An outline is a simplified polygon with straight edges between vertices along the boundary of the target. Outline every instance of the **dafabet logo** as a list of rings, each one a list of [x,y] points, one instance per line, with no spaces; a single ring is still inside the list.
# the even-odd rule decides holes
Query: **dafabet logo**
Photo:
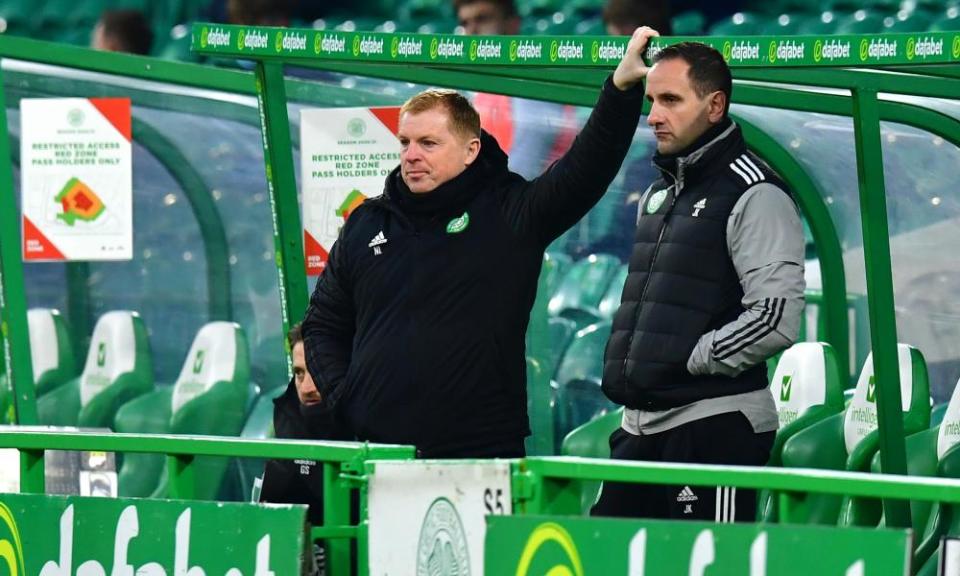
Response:
[[[516,572],[516,576],[530,576],[534,574],[563,574],[573,576],[583,576],[584,572],[580,556],[572,537],[561,525],[551,522],[545,522],[537,527],[531,534],[525,545]],[[535,561],[540,569],[530,571]],[[548,543],[554,543],[558,546],[544,546]]]
[[[0,502],[0,566],[5,565],[9,576],[25,576],[24,559],[21,539],[18,527],[10,509]]]

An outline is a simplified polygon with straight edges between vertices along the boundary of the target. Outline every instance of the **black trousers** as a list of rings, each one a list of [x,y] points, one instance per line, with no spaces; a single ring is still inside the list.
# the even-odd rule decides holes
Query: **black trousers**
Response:
[[[618,429],[610,436],[611,458],[638,461],[760,466],[766,465],[776,432],[755,433],[746,417],[741,412],[731,412],[695,421],[661,433],[639,436]],[[756,491],[730,487],[713,487],[605,482],[599,498],[591,511],[592,516],[633,517],[668,519],[711,520],[719,522],[753,522],[756,515]]]

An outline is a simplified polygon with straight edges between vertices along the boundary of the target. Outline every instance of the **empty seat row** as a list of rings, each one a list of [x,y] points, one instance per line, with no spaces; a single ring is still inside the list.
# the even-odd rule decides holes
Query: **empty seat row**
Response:
[[[148,335],[142,320],[136,312],[112,311],[101,316],[95,326],[82,372],[75,377],[72,354],[65,323],[59,314],[50,310],[30,310],[28,318],[39,422],[44,425],[108,428],[118,432],[217,435],[236,436],[241,432],[254,391],[250,381],[250,362],[246,338],[240,325],[229,322],[209,322],[198,331],[176,380],[172,385],[155,387]],[[131,496],[164,495],[163,471],[164,459],[160,456],[129,454],[124,457],[120,472],[120,494]],[[196,463],[204,471],[197,475],[197,495],[201,498],[216,498],[226,464],[222,459]],[[8,413],[13,410],[8,386],[0,386],[0,401]]]

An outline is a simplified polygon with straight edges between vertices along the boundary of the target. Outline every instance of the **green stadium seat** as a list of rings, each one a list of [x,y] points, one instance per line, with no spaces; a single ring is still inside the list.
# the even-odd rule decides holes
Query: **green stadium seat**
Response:
[[[566,309],[575,308],[596,311],[614,275],[621,266],[619,259],[611,255],[605,254],[595,254],[574,263],[566,274],[548,304],[548,309],[551,314],[558,315]]]
[[[873,362],[871,352],[864,365],[850,403],[842,413],[831,416],[797,433],[783,445],[782,462],[784,467],[829,469],[868,472],[871,461],[878,449],[877,412],[875,401]],[[928,428],[930,415],[929,381],[925,362],[920,351],[906,344],[899,344],[898,349],[904,429],[905,434],[912,434]],[[795,508],[796,517],[809,523],[834,524],[839,520],[842,502],[840,497],[823,495],[807,495]]]
[[[579,21],[601,18],[604,6],[604,0],[569,0],[564,3],[563,10],[567,17]]]
[[[189,27],[179,24],[170,28],[165,41],[155,42],[155,55],[160,58],[170,60],[185,62],[195,62],[199,60],[198,56],[191,51],[191,39]]]
[[[597,378],[584,378],[570,380],[558,385],[555,412],[556,436],[561,439],[575,429],[612,411],[616,410],[617,406],[606,397],[601,388],[601,380]]]
[[[541,365],[545,367],[549,366],[548,372],[552,374],[558,361],[554,356],[556,346],[554,342],[553,328],[548,325],[550,317],[547,312],[547,304],[571,264],[571,258],[565,254],[549,253],[544,254],[542,267],[538,282],[537,294],[529,322],[526,339],[528,355],[533,357]]]
[[[829,344],[804,342],[793,345],[781,355],[771,381],[771,391],[777,408],[780,427],[770,454],[769,466],[782,466],[782,452],[784,443],[801,431],[818,422],[843,411],[843,380],[837,358],[833,349]],[[760,494],[759,518],[768,522],[776,521],[775,501],[769,491]]]
[[[122,421],[125,431],[137,431],[126,427],[141,423],[149,426],[153,433],[196,435],[236,436],[242,431],[250,390],[249,386],[250,366],[246,337],[240,325],[230,322],[210,322],[201,328],[193,342],[177,380],[169,390],[164,389],[156,391],[150,399],[125,405],[118,417],[118,426]],[[145,496],[150,492],[132,493],[133,489],[143,490],[153,485],[153,497],[166,497],[166,473],[161,473],[159,485],[150,482],[147,477],[157,478],[155,460],[150,466],[143,468],[125,461],[121,468],[120,477],[129,481],[126,488],[121,482],[121,489],[129,495]],[[195,494],[197,499],[211,499],[217,496],[227,463],[226,458],[197,458],[194,463],[197,468]],[[143,413],[153,410],[166,410],[155,417]]]
[[[838,25],[838,15],[831,11],[825,11],[819,14],[802,17],[798,16],[801,20],[798,25],[797,34],[804,35],[827,34],[832,34]]]
[[[600,389],[603,366],[603,355],[611,329],[611,321],[602,321],[587,327],[577,332],[564,354],[556,373],[557,389],[555,414],[555,427],[558,439],[562,439],[567,433],[597,416],[613,408]]]
[[[571,257],[567,254],[556,252],[545,252],[543,266],[541,270],[541,278],[546,280],[545,290],[548,298],[552,298],[564,277],[573,264]]]
[[[158,434],[170,434],[171,401],[173,390],[173,385],[160,386],[154,391],[139,397],[119,408],[114,420],[114,431],[121,433]],[[125,453],[123,457],[118,476],[118,494],[122,497],[147,497],[154,491],[164,470],[164,456],[157,454]]]
[[[408,0],[399,6],[397,13],[397,19],[401,21],[420,21],[443,20],[454,20],[455,18],[452,7],[452,3],[447,0]]]
[[[576,456],[590,458],[610,458],[609,438],[612,433],[621,426],[624,409],[620,408],[609,412],[571,431],[563,440],[561,454],[565,456]],[[601,482],[581,482],[581,499],[582,511],[586,514],[595,502],[601,486]]]
[[[907,438],[908,468],[917,457],[911,450],[923,456],[925,467],[916,475],[935,476],[943,478],[960,479],[960,389],[960,381],[957,382],[940,426],[931,430],[936,435],[926,434],[912,442],[913,436]],[[942,537],[948,535],[954,537],[960,536],[960,510],[956,505],[937,503],[926,507],[930,510],[926,519],[922,516],[924,503],[911,502],[913,527],[918,535],[915,542],[914,566],[919,567],[918,574],[929,575],[937,574],[939,559],[938,545]],[[914,469],[910,468],[909,473],[914,476]],[[931,458],[934,466],[929,466]]]
[[[574,336],[562,358],[557,369],[556,379],[561,386],[572,380],[594,379],[599,380],[602,376],[604,351],[610,334],[612,325],[610,321],[602,321],[579,330]]]
[[[277,386],[257,396],[247,418],[240,435],[242,438],[253,439],[267,439],[275,437],[273,422],[274,399],[282,395],[287,389],[283,386]],[[245,496],[250,494],[256,477],[262,477],[264,466],[264,460],[247,458],[236,460],[236,472],[238,481]]]
[[[737,12],[730,17],[719,21],[713,24],[708,31],[709,35],[718,36],[730,36],[753,35],[759,34],[762,23],[760,18],[753,14],[748,12]]]
[[[561,317],[550,317],[547,325],[548,333],[548,340],[546,350],[540,351],[533,356],[540,359],[543,364],[543,368],[551,375],[556,371],[557,367],[567,348],[577,330],[577,324],[572,320]]]
[[[706,19],[702,13],[698,11],[692,10],[678,14],[671,19],[671,26],[674,35],[681,36],[695,36],[703,34],[706,24]]]
[[[591,18],[584,20],[576,21],[573,32],[574,35],[583,36],[602,36],[607,34],[605,24],[601,18]]]
[[[782,13],[774,18],[767,20],[760,25],[760,33],[766,35],[791,35],[796,34],[801,24],[804,20],[804,17],[796,14]]]
[[[154,385],[151,358],[147,333],[142,321],[137,312],[123,311],[112,311],[103,315],[95,326],[84,369],[79,377],[65,383],[39,398],[37,408],[40,423],[50,425],[106,428],[111,426],[116,412],[122,405],[136,397],[151,391]]]
[[[960,6],[952,6],[947,9],[945,13],[935,19],[931,24],[929,30],[932,31],[951,31],[960,30]]]
[[[927,31],[932,25],[936,18],[933,14],[923,11],[916,10],[912,11],[901,10],[895,16],[891,16],[884,19],[884,32],[896,33],[907,32],[920,32]]]
[[[423,23],[418,26],[415,31],[422,34],[452,34],[458,25],[455,20],[450,20],[442,19],[440,20],[435,20]]]
[[[518,12],[522,19],[526,21],[533,20],[539,18],[550,18],[554,13],[561,12],[564,8],[564,2],[561,0],[525,0],[517,4]]]
[[[907,471],[910,476],[935,477],[941,475],[940,471],[946,461],[957,457],[948,455],[960,440],[960,395],[957,386],[948,405],[939,406],[945,426],[938,425],[909,436],[905,440]],[[914,540],[914,566],[922,566],[931,559],[937,560],[936,548],[940,538],[947,533],[945,518],[949,518],[953,511],[944,514],[943,504],[926,501],[911,501],[911,526],[917,536]],[[885,525],[881,502],[877,500],[857,498],[846,498],[840,520],[844,525],[881,526]],[[881,470],[881,453],[872,459],[871,471],[878,474]]]
[[[607,319],[612,319],[621,302],[622,292],[629,272],[628,265],[622,265],[613,276],[607,289],[598,306],[598,311],[601,317]]]
[[[68,330],[65,320],[56,309],[36,308],[28,310],[27,315],[32,367],[36,395],[40,396],[76,377],[76,364]],[[0,422],[12,423],[14,419],[14,399],[11,390],[6,381],[5,373],[0,374]]]
[[[884,18],[878,13],[871,11],[860,9],[853,13],[838,19],[837,25],[835,29],[835,33],[840,34],[863,34],[878,33],[884,31]]]
[[[357,17],[344,20],[334,27],[335,30],[347,32],[362,31],[372,31],[383,20],[373,17]]]

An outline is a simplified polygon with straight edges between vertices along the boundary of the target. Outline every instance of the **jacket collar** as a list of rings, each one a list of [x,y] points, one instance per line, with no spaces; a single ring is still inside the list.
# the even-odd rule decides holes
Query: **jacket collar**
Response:
[[[745,146],[740,128],[731,120],[726,120],[709,129],[693,143],[681,152],[670,155],[663,155],[656,153],[653,158],[653,164],[659,169],[666,179],[679,183],[688,182],[702,178],[712,167],[717,165],[716,160],[741,154]]]
[[[478,194],[508,175],[508,157],[494,137],[481,129],[481,151],[475,162],[460,174],[428,194],[418,195],[413,194],[402,180],[399,165],[387,176],[382,195],[366,201],[406,215],[413,213],[436,213],[449,211],[465,204]]]

